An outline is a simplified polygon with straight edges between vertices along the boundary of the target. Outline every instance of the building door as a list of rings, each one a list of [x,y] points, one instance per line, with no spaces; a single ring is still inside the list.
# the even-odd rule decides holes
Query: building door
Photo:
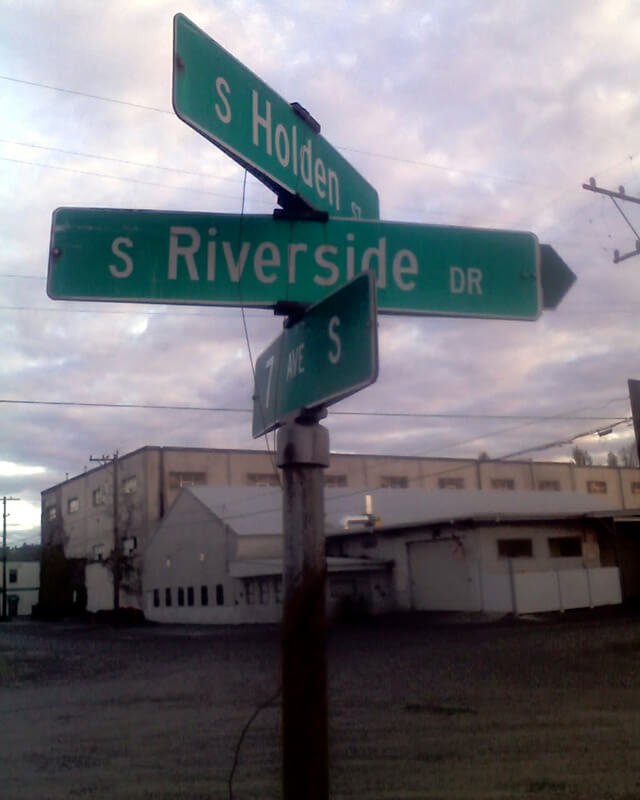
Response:
[[[19,597],[16,595],[8,595],[8,615],[11,617],[17,616],[18,614]]]
[[[472,589],[468,562],[463,543],[459,540],[449,539],[409,543],[408,547],[412,608],[416,610],[440,610],[445,611],[476,610],[472,600]]]

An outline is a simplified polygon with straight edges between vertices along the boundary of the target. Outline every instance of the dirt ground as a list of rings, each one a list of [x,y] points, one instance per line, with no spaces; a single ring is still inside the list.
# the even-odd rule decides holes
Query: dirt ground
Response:
[[[640,616],[619,609],[515,620],[418,615],[398,616],[332,629],[329,636],[331,798],[541,798],[587,798],[627,800],[640,798]],[[229,799],[228,782],[237,741],[246,720],[279,686],[279,633],[275,627],[220,628],[160,626],[119,628],[72,622],[52,623],[14,621],[0,625],[0,795],[4,800],[74,798]],[[233,782],[233,800],[280,798],[279,700],[260,712],[243,742]]]

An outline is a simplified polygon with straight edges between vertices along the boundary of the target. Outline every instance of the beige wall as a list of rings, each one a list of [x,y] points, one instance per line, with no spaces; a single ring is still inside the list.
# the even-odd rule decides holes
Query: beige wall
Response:
[[[621,508],[623,505],[623,500],[620,484],[619,469],[602,466],[576,467],[573,468],[575,479],[575,488],[577,492],[595,494],[609,502],[612,508]],[[602,493],[594,491],[598,484],[604,484],[606,491]]]
[[[557,482],[559,491],[567,492],[574,491],[574,480],[572,474],[572,469],[573,465],[556,463],[532,462],[532,466],[534,479],[534,488],[537,490],[543,490],[542,482]],[[549,486],[546,491],[554,491]]]
[[[499,462],[485,461],[479,462],[481,481],[481,488],[484,490],[499,489],[504,487],[494,485],[494,481],[506,481],[513,480],[514,484],[513,489],[517,491],[520,490],[533,490],[532,471],[532,465],[528,462]]]
[[[515,490],[539,489],[542,481],[557,481],[561,490],[587,493],[602,484],[607,492],[600,495],[613,508],[640,508],[640,470],[627,468],[581,467],[566,463],[540,462],[479,462],[472,460],[414,458],[334,454],[326,475],[346,476],[348,489],[378,488],[386,478],[406,479],[409,488],[438,489],[440,479],[455,485],[455,480],[462,480],[464,489],[478,489],[478,476],[483,489],[491,489],[492,480],[513,480]],[[127,496],[120,493],[120,525],[122,533],[129,532],[137,537],[140,552],[150,539],[162,514],[166,514],[179,490],[170,486],[170,472],[203,472],[209,485],[247,486],[249,474],[270,476],[274,474],[273,462],[266,452],[165,448],[148,447],[120,458],[120,480],[135,475],[137,479],[136,492]],[[44,544],[50,543],[51,534],[63,532],[67,557],[93,559],[95,548],[102,546],[106,555],[111,550],[113,541],[112,484],[112,465],[88,471],[42,493]],[[46,507],[57,503],[58,515],[55,521],[46,520]],[[104,503],[94,506],[94,491],[102,489]],[[79,505],[77,512],[69,512],[69,502],[76,498]]]

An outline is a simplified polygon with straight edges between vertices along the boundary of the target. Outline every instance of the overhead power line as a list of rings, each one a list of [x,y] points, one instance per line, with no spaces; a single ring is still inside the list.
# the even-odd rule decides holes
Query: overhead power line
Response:
[[[1,161],[23,165],[66,172],[94,177],[103,178],[159,188],[165,188],[174,191],[184,191],[218,197],[230,200],[238,200],[234,196],[188,186],[180,186],[169,184],[132,178],[94,171],[56,165],[39,162],[35,162],[0,156]],[[257,200],[256,202],[267,205],[266,201]]]
[[[151,106],[144,104],[109,97],[43,83],[39,82],[26,80],[4,75],[0,75],[0,79],[16,83],[59,92],[88,98],[100,101],[127,106],[169,115],[174,114],[171,110]]]
[[[356,411],[332,411],[330,416],[434,419],[471,420],[507,420],[556,421],[606,421],[619,425],[629,418],[615,415],[580,416],[572,415],[496,414],[440,413]],[[159,404],[95,402],[18,399],[8,399],[0,398],[0,404],[15,405],[31,405],[100,408],[154,410],[230,413],[247,414],[254,413],[251,408]],[[610,402],[626,400],[626,397],[615,398]]]
[[[243,181],[239,178],[235,178],[216,175],[209,173],[164,165],[141,162],[93,153],[89,153],[67,149],[24,142],[15,140],[0,138],[0,143],[10,144],[22,147],[48,151],[68,155],[106,161],[128,165],[170,172],[178,174],[183,174],[196,177],[203,179],[209,179],[220,180],[234,183],[238,185]]]
[[[408,159],[359,149],[345,146],[339,146],[335,149],[347,152],[352,152],[375,158],[394,161],[441,171],[453,174],[457,174],[530,186],[538,189],[547,187],[520,179],[477,171],[447,166],[426,161]],[[66,88],[35,81],[30,81],[0,74],[0,79],[12,82],[89,98],[95,100],[132,107],[163,114],[173,115],[173,111],[148,105]]]

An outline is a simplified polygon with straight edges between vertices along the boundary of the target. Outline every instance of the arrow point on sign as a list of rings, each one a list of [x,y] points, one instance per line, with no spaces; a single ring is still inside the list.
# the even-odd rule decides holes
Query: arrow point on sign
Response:
[[[540,244],[540,271],[542,295],[542,304],[544,309],[555,309],[559,304],[576,280],[576,276],[566,263],[550,245]]]

